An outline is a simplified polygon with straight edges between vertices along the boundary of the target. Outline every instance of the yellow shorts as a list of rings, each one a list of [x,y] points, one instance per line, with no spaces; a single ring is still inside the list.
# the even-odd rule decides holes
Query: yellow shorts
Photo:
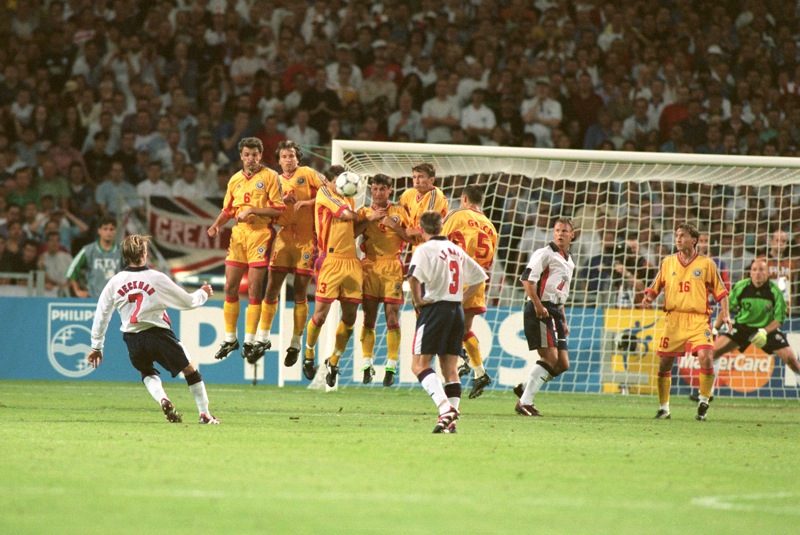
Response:
[[[663,336],[658,340],[657,349],[658,357],[682,357],[686,352],[695,353],[703,348],[713,350],[714,345],[712,337],[709,316],[705,314],[677,312],[673,311],[666,314],[664,322]]]
[[[339,257],[329,255],[321,259],[317,278],[315,300],[323,302],[332,302],[336,300],[358,303],[362,302],[363,273],[360,260],[356,257]]]
[[[230,241],[225,263],[226,265],[240,267],[266,267],[270,248],[275,236],[274,228],[269,224],[260,224],[238,223],[232,228]]]
[[[463,306],[464,312],[476,314],[482,314],[486,312],[485,292],[486,284],[484,281],[470,298],[464,301]]]
[[[403,265],[398,257],[388,257],[371,260],[366,258],[362,260],[363,276],[363,298],[367,300],[387,303],[404,304],[403,285]]]
[[[272,248],[272,254],[270,260],[270,270],[302,274],[313,275],[313,270],[316,254],[316,242],[313,234],[307,237],[296,234],[289,227],[279,230]]]

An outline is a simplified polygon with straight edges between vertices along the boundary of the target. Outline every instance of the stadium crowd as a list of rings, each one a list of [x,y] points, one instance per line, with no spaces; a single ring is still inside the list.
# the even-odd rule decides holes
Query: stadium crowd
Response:
[[[732,12],[728,4],[682,0],[641,1],[565,0],[380,1],[156,0],[17,0],[0,22],[0,135],[0,272],[26,272],[36,265],[47,271],[47,290],[69,294],[70,286],[61,274],[67,258],[97,238],[99,218],[141,211],[148,196],[221,197],[239,164],[237,142],[248,135],[262,139],[264,164],[276,169],[275,146],[291,138],[307,150],[306,164],[322,170],[333,138],[634,151],[797,156],[800,145],[800,33],[797,2],[742,0]],[[719,244],[738,277],[744,274],[742,259],[768,253],[777,238],[788,248],[800,225],[797,199],[785,191],[745,187],[735,192],[694,185],[672,191],[661,185],[535,184],[525,177],[503,181],[487,210],[500,232],[500,258],[511,276],[526,262],[513,251],[538,247],[537,231],[547,231],[556,215],[574,215],[579,235],[576,245],[589,292],[605,289],[608,281],[635,276],[625,292],[630,303],[641,299],[642,283],[672,244],[666,239],[677,212],[688,211],[709,224],[713,243],[740,232],[745,241]],[[559,206],[582,206],[573,214],[563,214]]]

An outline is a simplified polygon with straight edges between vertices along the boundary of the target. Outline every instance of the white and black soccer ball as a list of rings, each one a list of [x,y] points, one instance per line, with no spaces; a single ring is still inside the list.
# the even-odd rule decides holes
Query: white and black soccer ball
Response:
[[[356,173],[345,171],[338,176],[335,182],[338,193],[346,197],[351,197],[357,194],[361,183],[361,177]]]

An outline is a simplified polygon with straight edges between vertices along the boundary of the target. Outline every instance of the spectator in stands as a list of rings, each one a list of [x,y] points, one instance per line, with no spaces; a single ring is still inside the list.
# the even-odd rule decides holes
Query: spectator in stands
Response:
[[[206,197],[207,193],[205,187],[197,179],[197,171],[194,165],[190,163],[185,163],[182,168],[180,177],[175,180],[172,185],[171,192],[172,196],[190,199],[200,199]]]
[[[580,140],[585,139],[585,134],[589,127],[597,121],[597,112],[604,104],[602,99],[594,91],[591,77],[588,73],[583,73],[578,76],[577,89],[570,102],[571,117],[576,118],[580,126]]]
[[[695,148],[703,144],[706,140],[708,124],[701,118],[702,109],[702,103],[698,100],[694,99],[688,102],[687,111],[687,118],[680,122],[684,135],[684,139],[691,147]]]
[[[611,128],[612,124],[612,114],[607,108],[603,107],[597,112],[597,121],[588,127],[583,143],[583,148],[587,150],[596,150],[600,147],[601,143],[610,139],[613,133]]]
[[[57,171],[62,174],[67,174],[70,166],[73,162],[80,163],[82,167],[86,168],[82,155],[72,144],[72,140],[73,132],[66,128],[62,128],[58,133],[56,145],[50,149],[48,156],[56,165]]]
[[[149,163],[147,170],[147,179],[137,185],[136,190],[137,195],[142,199],[148,199],[152,196],[158,196],[167,197],[171,195],[172,191],[170,186],[167,182],[163,180],[163,171],[161,162],[156,160]]]
[[[24,166],[16,169],[13,175],[13,184],[11,190],[6,193],[6,200],[10,203],[16,204],[21,207],[30,202],[38,205],[40,199],[38,191],[33,187],[33,168]]]
[[[48,149],[45,144],[37,139],[36,134],[32,126],[25,126],[21,128],[20,139],[14,144],[14,148],[20,161],[26,166],[31,167],[36,167],[37,163],[37,154]]]
[[[633,141],[636,146],[640,147],[644,146],[647,136],[651,132],[656,132],[658,129],[658,124],[648,113],[648,101],[641,97],[634,100],[634,111],[632,115],[626,118],[623,122],[622,135],[626,140]]]
[[[62,247],[58,231],[49,231],[46,236],[45,241],[45,249],[39,256],[37,264],[38,269],[44,270],[45,274],[45,287],[46,295],[65,297],[69,297],[69,284],[66,275],[68,269],[74,257]]]
[[[563,117],[561,104],[550,96],[550,82],[548,77],[543,76],[536,79],[535,97],[523,101],[520,107],[520,114],[525,124],[525,131],[534,134],[537,140],[537,146],[547,148],[554,146],[551,134],[552,130],[561,126]]]
[[[406,134],[410,142],[419,142],[424,140],[425,132],[422,123],[422,114],[413,108],[413,98],[410,92],[405,91],[400,94],[398,101],[398,110],[390,114],[387,120],[387,129],[390,139],[396,140],[401,133]]]
[[[485,90],[477,88],[473,90],[470,103],[461,110],[460,125],[473,144],[485,144],[489,141],[492,131],[496,125],[496,117],[493,111],[489,107],[484,104],[485,94]]]
[[[325,68],[318,68],[315,72],[313,83],[303,94],[299,106],[309,112],[309,119],[308,124],[319,133],[325,131],[331,118],[337,118],[341,115],[342,109],[342,104],[337,93],[328,87],[328,80]],[[290,136],[287,136],[291,139],[297,139]]]
[[[299,145],[303,147],[309,147],[318,146],[320,142],[320,135],[317,130],[310,126],[310,114],[308,110],[301,108],[296,111],[294,124],[286,130],[286,137],[293,140]]]
[[[46,195],[50,195],[53,199],[56,206],[65,207],[69,196],[69,187],[66,177],[57,173],[56,167],[54,162],[47,157],[42,162],[38,179],[36,183],[35,189],[40,199]]]
[[[110,167],[111,161],[111,157],[107,154],[106,149],[108,142],[108,135],[102,131],[98,131],[94,136],[93,144],[91,148],[82,155],[90,178],[93,183],[99,183],[106,175]]]
[[[111,163],[110,169],[105,180],[97,186],[95,193],[95,201],[102,214],[106,214],[119,217],[123,215],[132,209],[138,209],[142,207],[142,201],[135,188],[126,180],[122,163],[116,161]]]

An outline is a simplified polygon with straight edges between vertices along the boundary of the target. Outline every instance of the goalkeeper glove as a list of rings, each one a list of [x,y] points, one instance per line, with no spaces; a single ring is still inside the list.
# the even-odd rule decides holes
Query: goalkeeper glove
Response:
[[[758,348],[763,348],[767,341],[767,332],[765,328],[760,328],[757,332],[750,337],[751,343]]]

